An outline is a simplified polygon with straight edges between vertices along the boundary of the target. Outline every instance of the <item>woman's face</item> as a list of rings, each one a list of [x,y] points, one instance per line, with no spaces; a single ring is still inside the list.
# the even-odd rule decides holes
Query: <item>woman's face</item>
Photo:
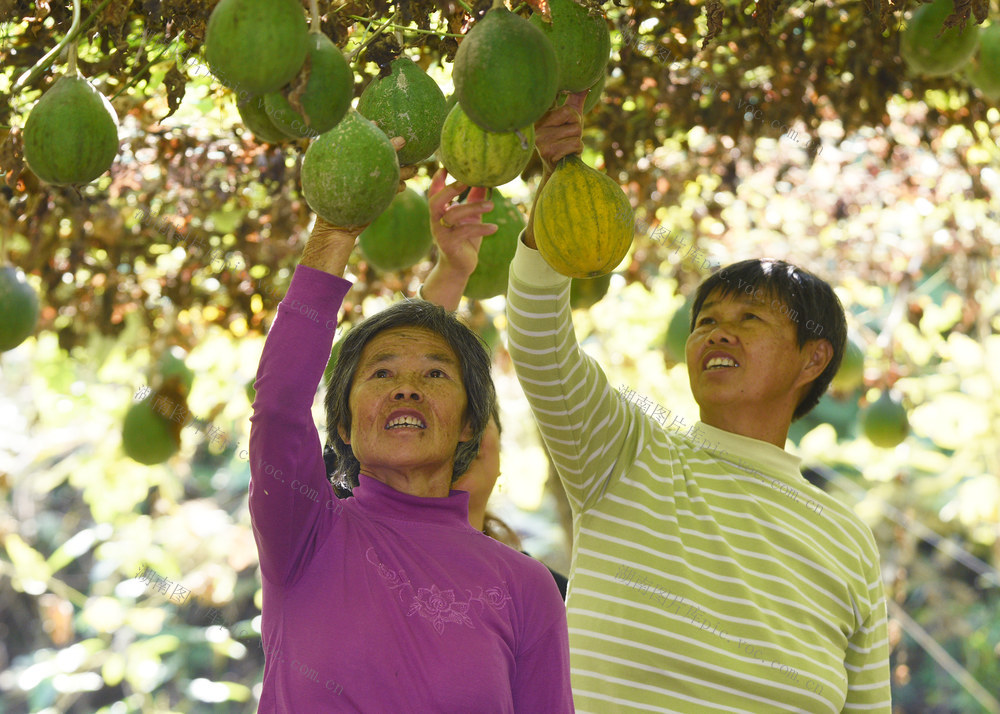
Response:
[[[341,426],[341,438],[350,445],[364,473],[377,476],[384,471],[402,471],[447,469],[449,479],[457,444],[471,438],[472,431],[466,417],[467,401],[459,362],[450,345],[437,333],[419,327],[402,327],[382,331],[364,346],[353,380],[349,400],[351,427],[349,435]]]
[[[491,418],[484,432],[478,454],[466,472],[452,485],[453,489],[466,491],[470,493],[470,508],[474,508],[478,503],[485,504],[491,494],[500,473],[500,445],[499,430],[495,420]]]

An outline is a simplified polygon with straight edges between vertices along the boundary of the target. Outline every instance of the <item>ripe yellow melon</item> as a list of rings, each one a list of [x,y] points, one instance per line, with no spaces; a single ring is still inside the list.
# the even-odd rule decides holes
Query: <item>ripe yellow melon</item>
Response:
[[[578,155],[572,154],[561,160],[538,196],[533,221],[534,235],[538,250],[549,265],[559,273],[576,278],[593,278],[613,271],[625,257],[631,244],[635,230],[634,212],[627,197],[617,183],[606,175],[586,165]]]

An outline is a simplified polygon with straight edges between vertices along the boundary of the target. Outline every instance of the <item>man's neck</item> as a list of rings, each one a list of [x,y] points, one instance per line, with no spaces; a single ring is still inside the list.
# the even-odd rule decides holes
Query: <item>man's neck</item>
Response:
[[[718,429],[775,445],[784,450],[790,422],[782,419],[767,418],[759,414],[738,413],[721,409],[710,410],[702,408],[700,412],[700,418],[703,423]]]

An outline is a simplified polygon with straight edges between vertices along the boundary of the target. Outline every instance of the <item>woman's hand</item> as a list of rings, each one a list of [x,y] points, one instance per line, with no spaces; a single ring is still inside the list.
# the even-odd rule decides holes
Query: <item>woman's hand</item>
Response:
[[[465,203],[452,203],[468,186],[458,182],[446,185],[447,170],[441,167],[434,175],[429,192],[431,231],[438,250],[438,260],[423,285],[423,297],[452,311],[457,308],[469,277],[478,263],[478,254],[483,238],[497,231],[498,225],[482,223],[482,215],[493,209],[493,203],[485,198],[487,189],[478,187],[470,189]]]
[[[354,247],[357,237],[369,224],[348,228],[335,226],[316,214],[313,227],[300,264],[343,277],[350,254]],[[400,179],[397,194],[406,188],[405,181],[416,174],[416,166],[408,166],[400,168]],[[402,137],[395,137],[391,140],[398,153],[406,141]]]

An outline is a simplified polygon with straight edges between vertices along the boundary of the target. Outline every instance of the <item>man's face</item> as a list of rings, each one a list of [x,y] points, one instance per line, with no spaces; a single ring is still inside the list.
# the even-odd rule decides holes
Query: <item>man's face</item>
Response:
[[[449,481],[455,451],[459,442],[471,439],[472,431],[466,419],[467,401],[459,362],[449,344],[439,335],[424,328],[404,327],[383,331],[370,340],[363,349],[353,381],[349,399],[351,418],[350,434],[341,426],[341,438],[350,445],[361,466],[361,472],[377,477],[384,471],[410,472],[417,468],[421,470],[447,468]]]
[[[782,301],[759,293],[755,296],[737,293],[721,299],[721,291],[715,291],[706,298],[697,317],[694,329],[686,342],[686,356],[692,394],[701,408],[703,420],[723,412],[771,415],[787,412],[789,419],[809,384],[824,369],[828,359],[819,366],[816,362],[816,339],[799,348],[797,344],[797,327],[787,315],[781,313]]]

